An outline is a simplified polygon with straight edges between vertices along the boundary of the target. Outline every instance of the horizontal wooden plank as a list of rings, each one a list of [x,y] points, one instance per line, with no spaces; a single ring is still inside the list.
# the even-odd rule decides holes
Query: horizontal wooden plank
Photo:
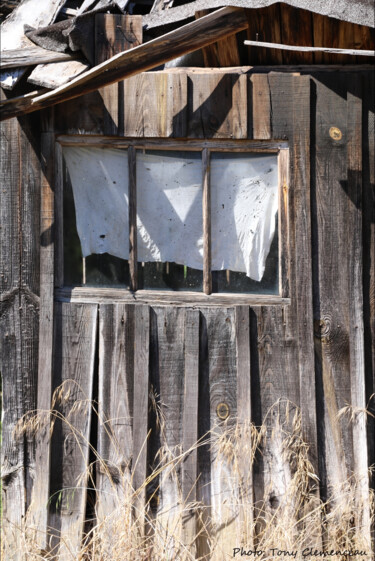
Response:
[[[281,140],[274,140],[270,141],[241,139],[237,140],[225,139],[185,139],[181,141],[165,138],[161,143],[160,139],[150,138],[146,138],[126,139],[93,135],[87,136],[78,135],[74,136],[61,135],[56,138],[63,145],[69,145],[89,147],[97,147],[126,148],[129,146],[134,146],[141,149],[157,147],[158,150],[169,150],[173,149],[180,150],[184,149],[189,150],[201,150],[205,148],[232,152],[249,150],[263,152],[278,152],[279,150],[288,148],[288,142]]]
[[[290,304],[290,299],[281,297],[277,295],[237,294],[230,293],[226,294],[221,293],[206,295],[202,293],[190,292],[165,292],[150,290],[139,290],[135,294],[125,289],[84,287],[77,287],[75,288],[60,288],[55,290],[55,300],[62,302],[98,303],[112,301],[121,302],[146,303],[162,305],[187,306],[219,306],[223,305],[233,307],[239,305],[264,306],[271,305],[285,305]]]
[[[247,19],[243,9],[227,7],[216,11],[215,12],[128,51],[118,54],[75,79],[70,83],[31,101],[29,107],[22,112],[32,112],[85,94],[96,90],[101,87],[117,82],[131,76],[156,67],[168,61],[203,47],[247,28]],[[10,118],[9,113],[6,118]]]
[[[51,63],[61,61],[69,61],[76,60],[77,57],[67,53],[52,51],[39,47],[32,47],[28,48],[24,48],[12,50],[1,51],[1,68],[3,69],[16,68],[30,66],[34,66],[40,64]]]
[[[245,40],[244,44],[249,46],[258,47],[277,49],[284,50],[302,52],[321,52],[333,54],[343,54],[357,56],[375,56],[375,51],[370,50],[348,49],[344,49],[325,47],[301,46],[284,45],[282,44],[254,41]]]

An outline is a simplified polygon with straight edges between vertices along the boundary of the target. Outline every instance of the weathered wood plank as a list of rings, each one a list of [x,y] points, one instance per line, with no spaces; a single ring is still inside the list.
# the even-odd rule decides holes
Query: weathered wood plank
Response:
[[[99,523],[114,511],[120,507],[127,491],[127,487],[130,483],[131,462],[133,453],[133,438],[132,434],[133,414],[133,394],[134,390],[133,367],[134,362],[133,349],[134,317],[134,306],[125,304],[106,304],[100,306],[99,315],[99,415],[98,438],[98,452],[99,458],[96,487],[97,491],[97,501],[96,510]],[[111,544],[111,536],[107,535],[107,541]]]
[[[162,467],[181,454],[182,450],[184,432],[183,425],[185,379],[184,374],[185,362],[184,341],[185,311],[170,307],[154,308],[154,325],[152,341],[153,353],[151,383],[157,395],[160,409],[159,419],[160,429],[156,432],[154,427],[153,445],[155,450],[155,436],[159,442],[159,453],[158,462]],[[159,486],[160,484],[157,521],[158,527],[154,538],[164,548],[165,556],[173,558],[178,550],[181,540],[179,520],[183,506],[179,483],[183,480],[183,461],[164,467],[160,475]]]
[[[148,446],[147,439],[148,434],[149,376],[150,363],[149,358],[150,336],[150,310],[148,306],[136,306],[135,310],[134,343],[134,384],[133,407],[133,486],[137,494],[135,503],[136,517],[142,521],[145,506],[146,490],[144,486],[147,474],[147,450]]]
[[[243,451],[239,459],[239,518],[238,522],[240,530],[241,541],[245,542],[250,550],[253,546],[254,541],[253,528],[254,523],[253,502],[253,476],[252,453],[252,439],[250,425],[252,419],[251,402],[251,375],[250,368],[251,364],[250,341],[250,326],[249,307],[245,306],[235,308],[235,329],[236,351],[237,375],[237,417],[239,428],[239,441],[238,443],[239,451]]]
[[[196,484],[198,475],[197,468],[197,450],[195,446],[198,440],[198,401],[199,379],[199,332],[200,320],[198,311],[188,309],[185,313],[184,344],[185,361],[184,372],[184,391],[183,406],[182,433],[183,453],[186,454],[191,450],[186,456],[183,461],[182,468],[182,496],[184,512],[183,519],[183,540],[185,545],[189,550],[192,556],[194,557],[196,549],[195,543],[197,532],[195,509],[189,509],[187,505],[195,503],[196,499]]]
[[[314,154],[315,158],[314,183],[314,203],[312,215],[313,233],[313,274],[315,338],[315,358],[317,378],[317,400],[320,405],[318,413],[318,444],[321,451],[319,469],[323,499],[327,497],[327,489],[329,485],[336,486],[344,483],[354,467],[352,433],[347,430],[346,421],[337,419],[338,411],[350,402],[350,342],[348,310],[348,240],[352,234],[348,228],[348,209],[347,196],[344,190],[347,179],[347,168],[346,153],[347,133],[346,80],[338,75],[333,79],[327,76],[318,75],[316,81],[316,132]]]
[[[373,265],[375,261],[375,159],[375,93],[373,72],[364,74],[363,147],[363,209],[362,213],[363,225],[363,277],[365,356],[366,396],[369,412],[367,432],[368,436],[368,445],[369,465],[373,465],[375,461],[375,448],[373,444],[375,440],[375,271]],[[373,477],[371,483],[374,488],[375,481]]]
[[[236,36],[232,36],[202,49],[203,58],[206,67],[218,67],[237,66],[241,64]],[[199,10],[195,12],[195,18],[197,19],[206,15],[209,14],[209,10]]]
[[[47,525],[48,521],[48,502],[50,494],[49,480],[50,468],[50,413],[52,393],[53,355],[53,331],[54,291],[54,204],[55,141],[53,132],[43,132],[41,140],[41,182],[40,237],[41,241],[40,256],[40,306],[39,329],[38,380],[37,410],[42,414],[41,429],[36,440],[35,459],[35,476],[32,501],[30,512],[32,522],[37,530],[35,538],[41,550],[46,549],[48,541]],[[53,109],[48,111],[49,128],[53,128]]]
[[[58,542],[58,554],[61,561],[69,559],[80,551],[85,519],[88,478],[87,469],[88,465],[92,403],[97,324],[97,305],[63,304],[55,304],[54,329],[54,375],[53,382],[55,388],[62,387],[56,397],[55,408],[61,421],[56,420],[51,449],[51,491],[52,497],[49,522],[52,533],[56,535]],[[56,545],[52,539],[52,545]]]
[[[277,43],[281,43],[281,28],[282,22],[280,8],[280,4],[276,4],[268,7],[255,10],[246,10],[248,21],[247,39],[251,41],[265,41]],[[248,60],[251,65],[268,64],[283,64],[283,55],[282,51],[274,49],[272,50],[258,47],[254,48],[248,46],[249,51]]]
[[[254,75],[250,78],[252,85],[252,123],[253,125],[252,138],[258,140],[266,140],[272,138],[271,123],[271,110],[270,89],[267,75]]]
[[[240,9],[227,7],[219,10],[200,19],[185,25],[171,32],[128,51],[114,56],[109,60],[99,65],[73,80],[68,85],[62,86],[46,95],[37,97],[30,101],[30,105],[23,113],[30,112],[56,104],[85,94],[96,90],[101,87],[114,83],[131,76],[156,67],[172,59],[210,44],[218,40],[238,32],[247,27],[247,23],[244,11]]]
[[[347,162],[348,168],[348,201],[349,209],[347,226],[350,230],[348,254],[350,260],[349,273],[349,310],[351,401],[352,410],[362,411],[366,409],[365,367],[364,344],[363,299],[363,258],[362,235],[362,94],[362,82],[357,76],[353,76],[351,82],[355,84],[352,91],[348,93],[347,100],[348,130]],[[366,417],[364,413],[356,413],[352,421],[353,441],[354,468],[357,478],[357,486],[356,499],[357,503],[356,522],[361,529],[361,534],[371,548],[371,536],[369,506],[370,502],[368,486],[368,463],[366,425]]]
[[[126,104],[124,118],[124,136],[145,137],[181,137],[186,136],[187,116],[187,76],[164,73],[146,73],[129,79],[124,82]]]
[[[2,405],[3,409],[1,459],[2,491],[2,524],[4,555],[11,560],[19,560],[18,554],[22,551],[21,543],[22,535],[17,529],[21,528],[31,499],[33,480],[30,475],[34,469],[34,443],[29,434],[19,437],[14,435],[15,426],[24,414],[36,408],[36,386],[38,354],[39,288],[40,182],[39,158],[40,154],[40,120],[26,118],[19,122],[15,120],[5,124],[0,129],[1,140],[0,145],[0,219],[1,223],[0,250],[0,286],[1,296],[0,325],[0,367],[2,378]]]
[[[53,89],[62,85],[70,81],[77,76],[88,70],[89,65],[82,61],[76,60],[74,61],[70,61],[56,62],[48,64],[40,64],[33,70],[28,79],[29,83],[35,84],[46,88]]]
[[[222,294],[216,294],[206,295],[202,293],[192,292],[179,293],[178,291],[162,292],[151,290],[138,290],[135,294],[121,289],[116,289],[89,287],[78,287],[57,289],[55,293],[57,301],[88,303],[96,303],[116,301],[146,303],[158,305],[184,306],[195,307],[201,306],[208,307],[247,305],[255,306],[280,305],[286,305],[290,304],[290,299],[281,297],[277,295],[258,295],[252,294],[240,295],[230,294],[226,295]]]
[[[324,47],[302,46],[297,46],[282,44],[271,43],[252,41],[245,41],[245,45],[250,45],[254,47],[270,48],[303,53],[321,52],[339,55],[343,55],[343,54],[355,56],[375,56],[375,51],[354,49],[344,49]],[[305,62],[309,64],[310,60]]]
[[[313,37],[313,26],[312,13],[308,11],[297,9],[287,4],[280,4],[280,10],[282,23],[280,27],[281,33],[281,39],[280,43],[287,45],[310,46],[314,46]],[[304,50],[294,51],[288,50],[283,52],[283,64],[297,63],[312,64],[314,61],[312,52]],[[327,46],[323,44],[315,46]]]
[[[211,197],[210,174],[210,156],[209,151],[205,148],[202,152],[202,162],[203,176],[202,180],[203,186],[202,202],[203,218],[203,290],[206,295],[211,294],[212,290],[211,258]]]
[[[9,50],[5,50],[0,52],[1,60],[1,68],[4,69],[16,68],[29,66],[33,66],[41,64],[54,63],[62,61],[70,61],[75,60],[75,57],[68,53],[63,53],[54,51],[50,51],[34,45],[29,47],[30,48],[25,47],[21,49]]]
[[[219,561],[233,553],[233,536],[236,532],[239,515],[239,498],[235,471],[233,463],[225,452],[225,446],[228,437],[224,435],[227,428],[234,427],[238,413],[237,402],[236,344],[235,337],[235,318],[234,309],[223,308],[213,311],[206,311],[207,326],[210,425],[215,431],[211,446],[210,487],[211,521],[213,534],[217,543],[212,560]]]
[[[101,64],[113,56],[142,44],[143,34],[141,16],[127,16],[108,14],[97,14],[95,17],[95,58],[96,64]],[[103,88],[99,90],[102,97],[105,109],[104,118],[104,134],[123,134],[124,106],[124,82],[119,82]]]
[[[280,150],[278,158],[278,170],[279,192],[278,232],[279,238],[279,294],[283,297],[289,297],[290,275],[290,237],[289,200],[290,183],[289,170],[290,161],[289,160],[289,150]]]

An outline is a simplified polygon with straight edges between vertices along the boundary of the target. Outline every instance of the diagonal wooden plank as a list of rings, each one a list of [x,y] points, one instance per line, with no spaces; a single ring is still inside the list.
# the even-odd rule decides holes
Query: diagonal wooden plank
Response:
[[[107,61],[99,65],[73,80],[68,84],[60,87],[46,95],[39,96],[31,101],[29,107],[22,112],[27,113],[80,96],[144,71],[154,68],[168,61],[203,47],[247,28],[247,21],[244,9],[229,7],[217,10],[213,13],[181,27],[162,36],[128,51],[114,56]],[[6,118],[13,117],[9,109]]]

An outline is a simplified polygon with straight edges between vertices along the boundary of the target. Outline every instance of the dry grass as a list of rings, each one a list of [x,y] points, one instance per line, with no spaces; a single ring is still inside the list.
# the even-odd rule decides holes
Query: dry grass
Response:
[[[84,486],[91,488],[100,481],[101,488],[96,488],[95,519],[89,527],[79,551],[73,551],[67,538],[61,537],[59,561],[189,561],[195,559],[221,561],[232,558],[243,559],[274,559],[278,558],[313,559],[322,558],[338,561],[353,559],[368,561],[372,560],[368,538],[369,519],[374,525],[374,495],[361,492],[369,483],[354,477],[329,490],[331,499],[324,504],[319,498],[319,481],[309,460],[309,448],[302,438],[301,417],[297,408],[288,403],[279,402],[270,409],[262,427],[244,423],[223,423],[217,426],[190,450],[182,454],[179,448],[171,450],[166,443],[165,424],[156,400],[152,395],[162,445],[152,472],[140,489],[134,490],[131,466],[124,464],[114,429],[109,421],[98,416],[99,423],[104,429],[119,460],[110,462],[92,450],[95,460],[81,476],[76,488],[62,490],[60,500],[67,505],[76,491]],[[51,417],[53,427],[57,421],[65,423],[84,455],[90,445],[74,427],[74,417],[87,410],[88,400],[77,400],[66,415],[61,412],[71,397],[71,389],[66,385],[54,394],[54,410],[45,414],[30,414],[17,428],[21,433],[32,432],[35,437]],[[20,560],[35,561],[54,558],[59,546],[49,552],[40,551],[37,528],[33,528],[27,517],[23,527],[13,528],[11,534],[4,534],[3,557],[17,544]],[[198,500],[191,501],[191,497],[182,497],[181,474],[186,457],[195,450],[208,445],[211,450],[211,481],[200,479],[195,484]],[[259,472],[263,473],[262,488],[253,489],[254,474],[252,469],[260,462]],[[330,556],[310,556],[305,554],[309,547],[321,551],[334,551]],[[347,555],[357,550],[368,555]],[[210,504],[204,504],[202,498],[210,496]],[[148,502],[143,504],[141,498],[144,492]]]

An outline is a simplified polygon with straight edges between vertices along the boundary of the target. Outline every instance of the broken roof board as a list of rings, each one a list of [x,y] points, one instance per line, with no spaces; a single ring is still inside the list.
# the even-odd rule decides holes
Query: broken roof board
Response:
[[[66,84],[44,95],[36,97],[23,107],[21,114],[28,113],[95,91],[99,88],[119,81],[131,76],[156,67],[179,56],[194,51],[247,28],[247,17],[245,11],[239,8],[228,7],[216,11],[195,21],[180,27],[175,30],[123,53],[116,55]],[[8,119],[19,114],[16,103],[13,112],[11,103],[2,108],[1,120]]]

